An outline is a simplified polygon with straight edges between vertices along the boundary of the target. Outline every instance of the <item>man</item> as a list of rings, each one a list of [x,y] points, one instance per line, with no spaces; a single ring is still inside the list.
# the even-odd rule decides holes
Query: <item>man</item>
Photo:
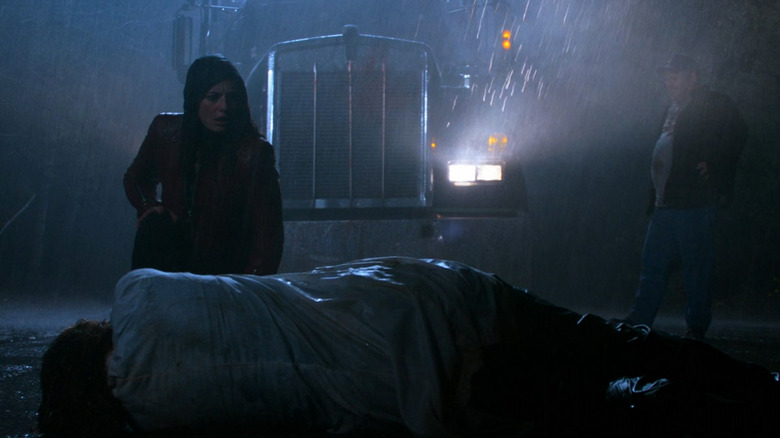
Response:
[[[711,298],[715,248],[713,236],[717,208],[729,203],[734,183],[737,161],[747,139],[747,127],[737,108],[727,96],[709,90],[700,84],[697,63],[688,55],[676,54],[663,66],[658,68],[658,73],[663,75],[671,102],[653,152],[651,171],[651,218],[644,243],[640,281],[635,304],[626,322],[651,326],[661,304],[671,267],[679,261],[682,272],[682,278],[688,301],[685,315],[689,336],[703,339],[711,321]]]
[[[531,427],[536,436],[623,436],[638,425],[647,435],[670,436],[665,432],[728,430],[757,430],[755,420],[778,408],[778,384],[772,374],[762,368],[737,361],[703,343],[609,323],[592,315],[583,316],[545,302],[486,273],[455,262],[401,258],[377,258],[320,268],[311,272],[265,276],[238,275],[208,276],[143,269],[129,273],[118,282],[110,323],[82,322],[60,334],[44,355],[41,373],[42,398],[38,421],[42,432],[59,436],[118,436],[127,426],[142,432],[210,432],[217,436],[234,435],[236,430],[252,432],[251,437],[266,432],[341,434],[353,436],[403,436],[434,437],[520,434]]]

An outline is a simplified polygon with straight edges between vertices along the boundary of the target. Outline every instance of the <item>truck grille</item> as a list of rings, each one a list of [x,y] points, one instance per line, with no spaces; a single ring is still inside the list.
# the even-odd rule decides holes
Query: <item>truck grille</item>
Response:
[[[280,72],[275,117],[277,124],[274,141],[277,151],[283,197],[287,208],[336,207],[414,206],[423,201],[424,167],[424,115],[422,111],[422,72],[413,71],[317,72],[314,65],[310,72],[290,71]]]

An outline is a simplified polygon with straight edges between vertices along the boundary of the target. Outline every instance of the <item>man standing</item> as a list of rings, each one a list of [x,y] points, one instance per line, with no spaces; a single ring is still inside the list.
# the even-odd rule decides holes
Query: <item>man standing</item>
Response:
[[[688,301],[685,316],[688,329],[687,335],[696,338],[703,338],[711,322],[711,295],[715,248],[713,237],[716,209],[728,203],[733,188],[737,161],[747,139],[747,126],[730,97],[712,91],[699,84],[698,65],[688,55],[676,54],[663,66],[656,71],[664,76],[671,102],[661,129],[661,133],[653,151],[651,171],[651,217],[644,244],[639,288],[634,306],[627,319],[629,323],[651,325],[661,304],[671,266],[679,261],[682,271],[682,278]]]

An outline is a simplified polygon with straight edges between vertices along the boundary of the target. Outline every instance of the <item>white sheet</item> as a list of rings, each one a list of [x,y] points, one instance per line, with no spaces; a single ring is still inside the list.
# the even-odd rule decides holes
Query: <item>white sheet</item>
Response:
[[[340,432],[385,424],[403,425],[418,436],[445,436],[454,430],[455,422],[469,395],[468,380],[481,364],[480,347],[495,342],[495,290],[501,287],[499,279],[452,262],[382,257],[318,269],[310,273],[265,276],[200,276],[143,269],[131,272],[118,281],[111,318],[115,349],[109,363],[109,376],[116,379],[114,395],[122,401],[141,430],[156,430],[180,426],[196,428],[217,425],[239,425],[248,423],[291,424]]]

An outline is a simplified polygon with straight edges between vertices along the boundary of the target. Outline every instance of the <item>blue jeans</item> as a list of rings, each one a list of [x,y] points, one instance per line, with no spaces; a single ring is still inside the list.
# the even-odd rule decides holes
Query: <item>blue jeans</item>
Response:
[[[685,316],[688,328],[705,332],[711,323],[711,305],[712,277],[715,258],[715,248],[713,236],[716,211],[714,207],[684,209],[656,208],[649,224],[643,249],[640,282],[635,304],[628,318],[632,323],[652,325],[663,299],[671,268],[675,262],[680,262],[683,283],[688,301]]]

